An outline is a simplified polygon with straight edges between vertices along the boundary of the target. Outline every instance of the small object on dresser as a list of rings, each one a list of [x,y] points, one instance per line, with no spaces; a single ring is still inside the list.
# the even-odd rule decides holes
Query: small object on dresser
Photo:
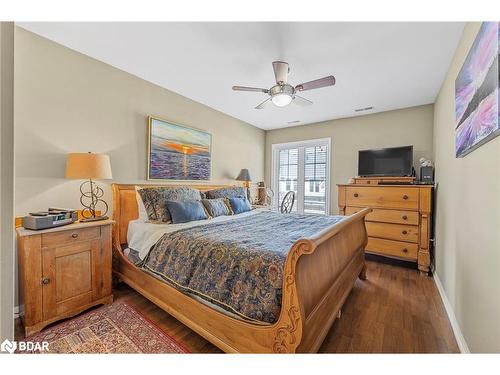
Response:
[[[22,218],[22,226],[27,229],[34,230],[39,230],[61,226],[65,225],[70,224],[78,220],[77,211],[72,209],[60,209],[50,208],[46,211],[42,211],[30,213],[29,215]]]

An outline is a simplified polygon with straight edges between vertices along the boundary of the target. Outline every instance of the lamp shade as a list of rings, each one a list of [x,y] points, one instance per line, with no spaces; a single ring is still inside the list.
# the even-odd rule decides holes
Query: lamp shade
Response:
[[[90,153],[71,153],[67,155],[66,170],[65,175],[67,179],[112,179],[112,174],[109,155],[103,154],[95,154],[88,152]]]
[[[251,181],[251,178],[248,169],[241,169],[237,177],[236,176],[236,180],[241,181]]]

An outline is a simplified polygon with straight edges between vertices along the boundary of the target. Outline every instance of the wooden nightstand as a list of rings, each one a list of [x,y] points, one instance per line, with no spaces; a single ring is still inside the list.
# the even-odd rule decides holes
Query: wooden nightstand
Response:
[[[112,220],[85,223],[75,223],[60,227],[37,231],[17,228],[20,290],[21,305],[24,303],[24,316],[23,321],[26,336],[38,332],[49,324],[58,320],[73,316],[95,305],[111,303],[113,299],[111,279],[112,275]]]

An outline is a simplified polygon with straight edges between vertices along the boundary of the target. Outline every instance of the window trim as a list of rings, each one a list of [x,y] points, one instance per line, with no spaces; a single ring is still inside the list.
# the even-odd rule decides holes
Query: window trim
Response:
[[[326,168],[326,200],[325,204],[326,210],[326,215],[330,215],[331,211],[330,202],[330,192],[331,183],[330,179],[331,173],[331,138],[319,138],[300,141],[281,143],[272,144],[271,178],[271,187],[274,193],[274,205],[278,206],[279,202],[278,199],[279,197],[278,190],[277,169],[279,165],[279,160],[278,153],[280,150],[294,148],[299,148],[298,173],[298,177],[297,182],[298,184],[296,202],[297,202],[297,212],[303,213],[303,208],[305,184],[303,173],[299,173],[301,169],[304,170],[305,157],[300,157],[300,148],[304,148],[314,146],[320,146],[324,145],[327,147]]]

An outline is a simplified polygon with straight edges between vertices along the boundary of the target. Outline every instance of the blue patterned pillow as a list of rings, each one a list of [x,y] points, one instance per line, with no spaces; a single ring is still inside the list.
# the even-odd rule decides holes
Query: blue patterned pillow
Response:
[[[205,210],[203,204],[199,201],[194,200],[192,201],[166,201],[166,206],[171,215],[171,219],[173,224],[190,222],[191,221],[203,220],[208,218]]]
[[[240,186],[233,186],[235,187],[230,187],[211,190],[205,192],[206,197],[209,199],[225,198],[242,197],[246,197],[247,193],[245,188]]]
[[[166,205],[166,201],[200,201],[201,199],[200,191],[186,186],[187,187],[151,187],[143,188],[138,191],[143,201],[149,220],[152,221],[167,223],[171,221],[171,216]]]
[[[219,198],[215,199],[202,199],[202,202],[206,209],[208,214],[212,217],[222,216],[227,215],[231,215],[231,211],[227,204],[226,205],[226,200],[223,198]]]
[[[247,198],[245,197],[236,197],[232,198],[228,198],[228,200],[230,204],[232,210],[235,215],[241,213],[246,212],[251,210],[251,205]]]

